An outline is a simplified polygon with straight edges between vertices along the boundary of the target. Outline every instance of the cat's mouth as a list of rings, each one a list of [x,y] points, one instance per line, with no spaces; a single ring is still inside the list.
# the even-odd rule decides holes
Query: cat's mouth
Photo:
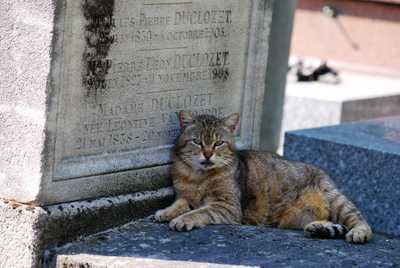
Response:
[[[204,167],[210,167],[214,166],[214,163],[209,160],[206,160],[199,163]]]

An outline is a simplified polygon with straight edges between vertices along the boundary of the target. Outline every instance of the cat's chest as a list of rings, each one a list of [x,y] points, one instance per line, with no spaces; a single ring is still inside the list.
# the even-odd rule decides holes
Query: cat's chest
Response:
[[[175,187],[179,195],[184,198],[189,202],[192,207],[197,208],[203,205],[205,199],[209,190],[206,182],[201,183],[196,181],[181,181],[177,183],[176,183]]]

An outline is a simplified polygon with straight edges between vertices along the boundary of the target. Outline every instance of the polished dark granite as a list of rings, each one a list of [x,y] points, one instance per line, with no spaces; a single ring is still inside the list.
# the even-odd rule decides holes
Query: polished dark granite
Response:
[[[331,176],[338,186],[361,210],[375,230],[400,236],[400,116],[397,116],[327,127],[295,131],[288,132],[285,136],[284,154],[287,159],[309,163],[322,168]]]

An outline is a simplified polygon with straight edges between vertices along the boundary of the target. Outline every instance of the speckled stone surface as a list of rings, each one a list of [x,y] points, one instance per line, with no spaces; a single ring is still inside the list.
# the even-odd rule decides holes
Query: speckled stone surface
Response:
[[[353,245],[341,240],[328,240],[306,239],[301,231],[292,231],[250,226],[230,226],[224,225],[212,226],[186,233],[171,231],[166,224],[154,224],[151,219],[145,219],[105,232],[88,237],[81,241],[48,252],[47,261],[54,260],[49,267],[215,267],[222,265],[239,265],[247,267],[372,267],[400,267],[400,240],[379,235],[376,235],[372,242],[364,245]],[[132,266],[139,262],[146,265]]]
[[[285,157],[289,159],[309,163],[320,167],[328,173],[337,184],[339,189],[347,195],[361,210],[371,224],[374,230],[400,236],[400,116],[397,116],[340,125],[336,126],[287,132],[285,141],[284,152]]]

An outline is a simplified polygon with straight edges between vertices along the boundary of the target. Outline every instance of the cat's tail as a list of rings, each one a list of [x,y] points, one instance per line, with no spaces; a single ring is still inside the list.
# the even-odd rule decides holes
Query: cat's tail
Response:
[[[304,231],[305,236],[309,238],[320,238],[324,239],[337,238],[344,238],[348,230],[344,225],[339,224],[335,224],[329,221],[313,221],[305,226]]]

